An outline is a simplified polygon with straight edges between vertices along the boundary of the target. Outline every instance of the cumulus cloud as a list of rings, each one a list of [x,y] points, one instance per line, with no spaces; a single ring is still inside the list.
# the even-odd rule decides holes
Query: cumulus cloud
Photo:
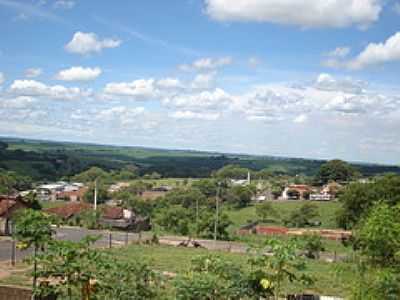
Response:
[[[101,39],[94,33],[86,33],[77,31],[74,35],[72,39],[65,47],[66,51],[72,53],[84,55],[92,53],[98,53],[107,48],[115,48],[121,46],[121,40],[108,38]]]
[[[18,97],[2,99],[2,101],[0,101],[0,108],[7,109],[24,109],[30,106],[37,101],[33,97],[25,96],[20,96]]]
[[[107,96],[113,97],[117,96],[130,97],[137,100],[148,100],[156,96],[157,92],[155,85],[155,79],[139,79],[131,82],[123,82],[109,83],[105,86],[104,90],[104,94]]]
[[[378,0],[335,0],[331,1],[311,0],[306,1],[290,0],[237,0],[233,1],[229,0],[205,0],[205,12],[212,18],[219,21],[244,21],[267,22],[279,24],[297,25],[305,28],[322,27],[332,27],[336,28],[354,26],[365,27],[378,20],[382,7],[382,1]]]
[[[364,92],[366,87],[367,87],[367,83],[363,81],[351,79],[352,78],[337,79],[329,74],[323,73],[318,76],[314,84],[317,89],[329,91],[337,91],[350,93],[355,94],[359,94]]]
[[[349,54],[351,50],[349,47],[338,47],[328,53],[327,55],[330,57],[335,57],[343,58],[349,55]]]
[[[70,88],[59,85],[50,86],[38,81],[32,80],[15,80],[10,87],[9,90],[10,93],[20,96],[26,96],[41,97],[58,100],[74,100],[88,97],[92,95],[92,90],[85,90],[75,87]]]
[[[202,120],[213,121],[219,119],[221,115],[220,113],[201,112],[185,111],[177,111],[169,115],[173,118],[178,119],[191,120],[195,119]]]
[[[212,58],[206,57],[208,58],[202,58],[195,61],[191,64],[184,64],[179,66],[179,69],[183,71],[191,71],[195,70],[200,71],[205,71],[214,70],[220,67],[226,66],[232,64],[234,60],[230,57]]]
[[[297,116],[293,119],[293,122],[299,124],[307,122],[308,118],[309,117],[305,114],[301,114]]]
[[[156,82],[157,86],[161,88],[170,89],[180,88],[183,87],[183,86],[179,79],[175,78],[163,78],[165,79],[161,79]]]
[[[96,116],[96,119],[102,121],[117,121],[124,125],[131,123],[136,121],[136,117],[143,114],[146,110],[142,107],[136,107],[132,108],[124,106],[118,106],[110,108],[101,110]]]
[[[0,73],[0,84],[1,86],[4,82],[5,80],[5,75],[1,72]]]
[[[57,80],[68,81],[90,81],[95,79],[99,76],[101,75],[102,71],[99,67],[91,68],[86,68],[79,66],[77,67],[70,67],[72,68],[62,70],[58,72],[55,77]]]
[[[192,82],[191,86],[195,89],[207,89],[211,88],[214,85],[215,81],[216,72],[212,72],[211,73],[207,73],[203,74],[203,73],[196,75],[196,76]]]
[[[40,68],[29,68],[27,69],[26,69],[24,73],[25,75],[25,77],[30,78],[34,78],[40,76],[42,73],[42,69]]]
[[[180,110],[198,111],[203,110],[212,110],[223,109],[229,106],[232,100],[232,96],[220,88],[216,88],[215,90],[211,91],[204,91],[199,93],[187,94],[180,94],[162,99],[162,104],[168,107],[173,108],[177,108]]]
[[[390,37],[383,43],[371,43],[355,58],[345,63],[345,67],[356,70],[365,68],[373,65],[377,65],[393,61],[400,61],[400,32],[398,32]]]

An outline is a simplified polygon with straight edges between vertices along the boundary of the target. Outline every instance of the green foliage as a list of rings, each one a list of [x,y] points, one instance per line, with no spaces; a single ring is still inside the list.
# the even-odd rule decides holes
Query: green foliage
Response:
[[[83,172],[72,177],[73,182],[74,181],[87,183],[91,183],[95,181],[95,180],[108,181],[110,180],[110,174],[103,170],[103,169],[96,167],[92,167],[87,170]]]
[[[33,287],[35,290],[38,276],[37,273],[37,251],[44,248],[51,240],[53,232],[51,225],[52,221],[51,217],[45,214],[40,211],[30,209],[26,209],[17,215],[15,221],[15,225],[14,236],[18,242],[18,247],[21,249],[29,249],[32,245],[34,249],[33,258],[34,263],[33,276],[34,278],[33,283]]]
[[[322,185],[327,183],[330,181],[347,182],[359,176],[359,172],[355,168],[349,164],[343,161],[339,160],[331,160],[321,166],[316,176],[316,182]]]
[[[400,212],[400,205],[392,207],[386,204],[377,204],[360,223],[356,232],[356,237],[357,245],[363,254],[367,256],[373,263],[377,263],[380,265],[391,265],[400,263],[400,222],[399,218]]]
[[[108,194],[108,189],[106,184],[102,180],[98,180],[97,183],[97,203],[99,204],[103,203],[107,200],[109,199]],[[94,197],[95,183],[91,183],[88,185],[88,189],[84,195],[84,201],[88,203],[94,203]]]
[[[216,194],[218,185],[217,180],[213,179],[203,179],[193,182],[192,187],[199,190],[205,197],[214,197]]]
[[[249,261],[251,268],[250,278],[253,289],[257,292],[258,296],[267,298],[273,295],[275,299],[279,299],[286,292],[282,289],[285,283],[290,283],[301,282],[307,284],[311,283],[312,279],[304,274],[306,267],[305,261],[298,256],[297,252],[299,248],[295,240],[282,241],[280,240],[271,239],[266,241],[266,248],[258,249],[257,255],[249,259]],[[271,255],[264,255],[267,250]]]
[[[299,209],[292,211],[290,215],[284,221],[284,222],[286,226],[297,227],[303,227],[308,226],[312,224],[311,222],[316,218],[320,216],[318,211],[318,207],[316,204],[312,203],[304,203]]]
[[[99,210],[94,211],[94,210],[91,209],[89,210],[82,211],[82,212],[79,217],[79,225],[89,229],[98,229],[99,227],[99,222],[100,216],[101,214]]]
[[[391,268],[382,268],[372,267],[362,261],[350,266],[352,276],[352,280],[348,282],[349,298],[351,300],[376,300],[380,299],[391,300],[395,300],[399,299],[400,291],[400,278],[398,270]]]
[[[194,258],[192,261],[190,270],[184,274],[177,277],[174,281],[174,285],[176,289],[176,298],[184,300],[196,300],[200,299],[225,300],[243,299],[248,293],[248,287],[245,280],[244,271],[236,265],[223,259],[222,257],[215,255],[208,255]]]
[[[233,186],[228,190],[226,195],[224,197],[227,201],[233,205],[238,208],[242,208],[247,206],[250,204],[252,197],[255,193],[255,190],[253,186]]]
[[[162,227],[166,231],[181,235],[188,235],[193,233],[195,229],[193,228],[195,221],[192,217],[193,213],[189,210],[180,205],[171,205],[165,208],[164,208],[157,213],[155,217],[155,223]]]
[[[114,180],[119,181],[123,181],[137,179],[139,176],[139,168],[134,165],[128,165],[117,171],[112,171],[110,175]]]
[[[199,206],[205,205],[208,203],[207,198],[199,189],[195,188],[178,188],[169,192],[165,197],[165,201],[166,203],[175,205],[177,204],[181,205],[186,208],[188,208],[192,207],[193,208],[197,206],[195,205],[201,205]]]
[[[32,179],[26,176],[23,176],[16,173],[17,172],[5,171],[0,169],[0,194],[11,194],[16,191],[20,191],[30,189],[32,186]]]
[[[400,203],[400,176],[398,175],[391,174],[376,178],[372,183],[355,183],[348,185],[340,195],[339,200],[342,204],[342,209],[338,214],[337,218],[339,226],[346,228],[353,228],[358,222],[364,214],[368,213],[369,209],[379,202],[387,203],[390,207]]]
[[[320,252],[325,251],[325,249],[321,236],[316,234],[307,234],[309,235],[304,235],[302,238],[302,247],[305,251],[306,258],[307,257],[313,259],[319,259],[320,253]]]
[[[111,256],[107,257],[106,266],[97,271],[96,278],[98,280],[98,284],[96,288],[96,297],[99,299],[116,299],[120,300],[143,299],[160,299],[160,298],[164,291],[159,277],[154,271],[150,269],[147,263],[137,260],[135,262],[117,261]]]
[[[225,166],[214,173],[214,177],[218,178],[219,179],[246,179],[250,170],[246,168],[241,167],[238,165],[227,165]]]
[[[14,235],[19,243],[20,248],[26,249],[32,246],[37,249],[44,247],[51,239],[53,231],[51,227],[51,223],[52,221],[51,217],[47,215],[40,211],[29,209],[23,209],[17,216],[15,220],[15,228]]]
[[[270,219],[274,219],[274,220],[279,218],[279,212],[272,206],[271,202],[265,201],[263,203],[256,205],[256,213],[260,220],[262,221],[266,221]]]

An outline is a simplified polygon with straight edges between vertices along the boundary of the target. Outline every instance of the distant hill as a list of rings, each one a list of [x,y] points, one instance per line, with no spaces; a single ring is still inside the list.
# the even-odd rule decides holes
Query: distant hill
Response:
[[[255,170],[267,169],[277,174],[297,175],[295,174],[314,175],[322,164],[327,161],[296,158],[290,158],[267,156],[263,156],[182,150],[167,150],[154,148],[117,146],[36,140],[12,138],[0,138],[0,140],[8,144],[7,150],[0,150],[0,168],[15,171],[24,175],[28,175],[37,180],[47,179],[52,180],[78,173],[92,166],[97,166],[107,170],[118,169],[129,164],[134,164],[140,167],[140,172],[144,174],[156,171],[166,177],[207,177],[214,171],[228,164],[235,164]],[[389,172],[400,173],[400,167],[365,163],[352,163],[363,175],[368,176]]]

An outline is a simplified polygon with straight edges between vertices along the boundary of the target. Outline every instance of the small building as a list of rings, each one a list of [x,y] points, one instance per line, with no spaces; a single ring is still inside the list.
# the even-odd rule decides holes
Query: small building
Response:
[[[102,211],[101,217],[99,223],[104,226],[111,227],[115,229],[131,231],[137,232],[142,231],[151,230],[150,219],[146,217],[142,217],[136,214],[132,211],[121,207],[103,206]]]
[[[65,200],[74,202],[78,202],[82,200],[85,193],[88,189],[81,183],[69,183],[60,181],[56,183],[40,185],[36,189],[37,196],[39,200],[44,201],[48,201]]]
[[[5,196],[0,196],[0,235],[10,235],[12,231],[11,226],[11,221],[13,217],[19,210],[24,209],[29,207],[29,205],[25,202],[24,202],[22,197],[20,196],[15,197]]]
[[[313,190],[310,186],[297,184],[298,185],[290,185],[286,187],[282,193],[281,199],[285,200],[297,200],[308,199],[308,195],[310,195],[311,194]]]
[[[92,206],[89,204],[81,202],[71,202],[60,206],[47,209],[44,211],[50,214],[58,216],[60,218],[65,221],[69,220],[85,211],[92,209]]]

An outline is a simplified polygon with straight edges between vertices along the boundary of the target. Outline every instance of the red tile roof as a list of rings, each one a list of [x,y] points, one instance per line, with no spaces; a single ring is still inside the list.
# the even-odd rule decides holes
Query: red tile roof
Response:
[[[103,208],[103,218],[110,219],[122,219],[123,217],[123,208],[119,207],[105,206]]]
[[[11,210],[15,208],[22,207],[27,207],[26,203],[23,202],[21,198],[17,197],[3,196],[0,195],[0,217],[1,217],[7,214]]]
[[[91,209],[92,207],[91,205],[86,203],[82,203],[72,202],[73,203],[69,203],[62,206],[46,209],[45,212],[56,215],[64,219],[68,219],[75,215],[87,210]]]

